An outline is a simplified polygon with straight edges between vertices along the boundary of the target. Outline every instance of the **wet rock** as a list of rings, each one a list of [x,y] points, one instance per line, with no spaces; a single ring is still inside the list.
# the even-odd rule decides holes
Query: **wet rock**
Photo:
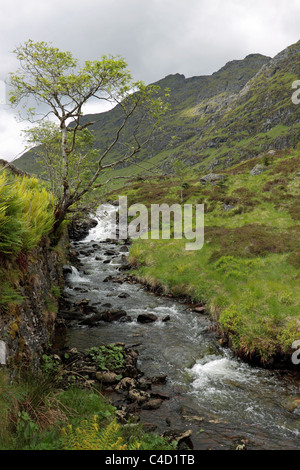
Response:
[[[232,445],[231,446],[231,450],[247,450],[247,444],[249,443],[248,439],[241,438],[239,439],[234,440]]]
[[[101,241],[101,243],[114,243],[115,240],[110,238],[106,238],[106,239]]]
[[[81,320],[79,324],[83,326],[90,326],[90,327],[95,325],[102,321],[102,313],[96,313],[88,317]]]
[[[79,311],[85,314],[88,314],[96,312],[96,308],[90,304],[90,303],[89,299],[83,299],[75,303],[75,305]]]
[[[130,316],[125,316],[121,318],[120,317],[120,322],[124,323],[128,323],[133,321],[132,317]]]
[[[74,250],[70,249],[72,250],[69,250],[69,256],[75,258],[79,255],[78,251]]]
[[[116,410],[115,413],[119,422],[121,422],[123,424],[127,423],[127,414],[125,410],[121,409],[120,410]]]
[[[123,265],[118,267],[118,270],[121,271],[127,271],[131,269],[131,268],[130,264],[125,264]]]
[[[106,256],[109,256],[116,255],[116,252],[113,250],[108,250],[104,252],[105,257]]]
[[[167,380],[167,376],[166,374],[162,374],[164,375],[156,376],[152,377],[151,380],[152,384],[165,384]]]
[[[118,384],[115,389],[116,391],[125,390],[134,389],[137,387],[137,383],[136,380],[130,377],[124,377]]]
[[[145,410],[154,410],[160,408],[163,402],[163,400],[159,399],[152,399],[142,404],[141,408]]]
[[[112,383],[116,383],[118,380],[118,376],[116,373],[112,372],[109,372],[100,371],[96,372],[96,379],[101,382],[110,384]]]
[[[129,264],[128,260],[126,255],[122,255],[120,260],[120,264],[121,263],[123,267],[126,266],[130,265]]]
[[[98,225],[98,221],[94,219],[90,218],[84,219],[86,220],[73,219],[71,223],[68,227],[68,230],[69,238],[75,241],[77,241],[81,240],[87,236],[91,228],[96,227],[94,226]]]
[[[151,394],[151,398],[155,398],[163,400],[169,400],[170,398],[171,397],[167,394],[163,393],[159,391],[151,391],[150,396]]]
[[[293,412],[295,415],[300,416],[300,400],[297,400],[298,404],[297,402],[297,405],[293,411]]]
[[[152,384],[151,380],[145,378],[141,378],[140,380],[139,378],[138,387],[141,390],[147,391],[145,390],[151,389]]]
[[[141,410],[139,410],[139,406],[137,402],[132,402],[134,403],[127,404],[126,407],[126,412],[128,415],[132,415],[137,413]]]
[[[149,400],[150,396],[147,392],[141,390],[135,389],[130,389],[128,393],[128,397],[133,401],[139,403],[137,404],[142,404]]]
[[[171,431],[167,431],[163,434],[170,442],[175,441],[176,441],[178,446],[181,450],[186,449],[193,449],[193,444],[191,440],[192,431],[188,430],[183,432],[179,430],[169,430]]]
[[[112,261],[110,260],[105,260],[104,259],[103,264],[108,264]]]
[[[125,245],[124,245],[118,250],[121,252],[128,252],[129,250],[127,246]]]
[[[113,278],[113,276],[111,275],[107,276],[103,281],[104,282],[108,282],[112,280]]]
[[[144,313],[139,315],[138,314],[137,321],[141,323],[146,323],[155,322],[157,320],[157,316],[153,314],[149,313]]]
[[[69,265],[64,265],[63,268],[63,273],[64,275],[71,274],[72,274],[72,267]]]
[[[168,315],[162,318],[162,322],[167,322],[171,320],[171,319],[170,315]]]
[[[118,320],[122,317],[126,316],[127,314],[124,310],[120,309],[112,309],[102,314],[102,317],[103,321],[108,322],[113,322]]]
[[[220,338],[219,340],[218,338],[218,344],[223,347],[228,345],[228,339],[224,338]]]
[[[128,353],[132,358],[137,359],[138,355],[138,352],[137,351],[133,349],[129,349],[128,352]]]
[[[65,310],[60,310],[59,315],[59,316],[68,322],[69,321],[79,321],[82,317],[82,312],[73,311]]]
[[[206,307],[204,306],[198,306],[194,308],[194,312],[202,314],[205,314],[206,312]]]
[[[284,407],[291,412],[294,412],[298,410],[298,414],[300,411],[300,397],[291,397],[293,398],[288,398],[283,404]]]
[[[120,298],[128,298],[129,296],[129,294],[125,292],[121,293],[117,296]]]
[[[75,304],[78,308],[82,308],[87,305],[89,304],[89,299],[85,298],[83,299],[82,299],[76,302]]]
[[[157,429],[157,425],[153,423],[145,423],[144,422],[143,427],[144,432],[148,433],[152,433]]]

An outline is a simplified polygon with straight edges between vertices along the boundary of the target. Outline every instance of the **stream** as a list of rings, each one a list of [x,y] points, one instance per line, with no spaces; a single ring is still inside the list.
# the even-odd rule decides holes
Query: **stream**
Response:
[[[87,298],[92,305],[124,309],[132,321],[101,322],[92,327],[75,324],[66,329],[63,340],[65,346],[84,349],[109,343],[121,342],[134,347],[139,353],[138,368],[148,376],[168,375],[163,391],[171,397],[164,401],[159,410],[142,410],[140,415],[142,420],[156,425],[159,433],[170,429],[191,430],[194,449],[230,449],[242,442],[249,449],[300,449],[300,406],[299,375],[286,371],[273,371],[252,367],[235,358],[229,350],[220,346],[207,316],[195,312],[185,303],[166,296],[160,296],[150,292],[140,284],[127,282],[119,283],[110,278],[120,274],[119,269],[128,253],[127,245],[108,241],[112,221],[101,213],[97,226],[91,229],[88,236],[80,242],[72,242],[72,248],[79,253],[80,267],[72,267],[72,273],[67,275],[64,295],[75,303]],[[137,322],[138,315],[145,312],[155,314],[158,318],[155,322],[144,324]],[[168,315],[170,320],[164,321]],[[108,206],[106,216],[110,211]]]

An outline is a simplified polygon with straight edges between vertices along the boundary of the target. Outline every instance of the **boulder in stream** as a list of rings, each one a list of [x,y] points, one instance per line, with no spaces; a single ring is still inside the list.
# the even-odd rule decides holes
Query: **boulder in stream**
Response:
[[[171,320],[171,319],[170,315],[168,315],[162,318],[162,322],[167,322]]]
[[[68,265],[64,265],[63,268],[63,273],[64,275],[71,274],[72,274],[72,266]]]
[[[85,326],[89,326],[91,327],[97,325],[101,320],[102,322],[102,313],[96,313],[92,315],[85,318],[80,321],[80,325]]]
[[[145,313],[138,315],[137,321],[141,323],[148,323],[153,322],[157,320],[157,316],[153,314],[149,313]]]
[[[123,292],[119,294],[118,297],[121,298],[128,298],[129,296],[129,294],[125,292]]]
[[[121,318],[127,315],[126,311],[125,311],[121,309],[111,309],[109,310],[103,314],[102,315],[102,320],[106,322],[110,322],[117,321]]]
[[[163,400],[155,398],[156,399],[152,399],[142,404],[141,408],[145,410],[154,410],[160,408],[163,402]]]

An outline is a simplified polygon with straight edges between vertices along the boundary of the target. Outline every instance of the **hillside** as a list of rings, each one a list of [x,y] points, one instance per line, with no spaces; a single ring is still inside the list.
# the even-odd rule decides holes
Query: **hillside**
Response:
[[[300,62],[300,41],[281,52],[272,59],[258,54],[251,54],[243,60],[231,61],[218,71],[210,76],[203,76],[187,78],[180,74],[170,75],[155,83],[163,89],[170,88],[170,109],[159,132],[139,155],[138,159],[115,170],[115,174],[136,175],[146,175],[170,172],[174,160],[180,159],[196,170],[208,170],[214,168],[224,168],[244,159],[251,158],[264,150],[289,148],[297,146],[300,114],[300,108],[292,103],[292,83],[299,78]],[[105,113],[83,116],[82,123],[92,118],[95,122],[92,129],[96,138],[95,147],[104,149],[118,123],[120,109],[117,107]],[[30,172],[39,173],[39,167],[35,162],[33,150],[25,154],[15,161],[16,166]],[[122,144],[110,154],[111,160],[122,153]],[[123,140],[131,138],[131,127],[123,134]]]
[[[110,195],[113,200],[120,193],[128,197],[128,204],[141,203],[148,205],[166,203],[181,203],[180,189],[184,180],[183,204],[205,204],[205,243],[201,250],[185,251],[186,240],[135,240],[130,251],[130,260],[138,279],[153,288],[162,288],[168,295],[189,297],[194,301],[206,306],[207,313],[215,320],[223,342],[229,345],[237,355],[250,362],[265,365],[292,367],[291,357],[293,342],[299,339],[300,327],[299,304],[300,300],[299,279],[300,257],[300,213],[299,209],[300,187],[299,169],[300,163],[299,151],[272,151],[232,166],[221,174],[226,178],[216,184],[202,182],[190,172],[182,178],[158,177],[143,183],[136,182]]]
[[[199,113],[194,114],[194,109],[198,109],[203,104],[207,109],[207,116],[211,115],[213,105],[215,111],[232,99],[265,64],[269,62],[269,58],[258,54],[248,55],[244,60],[238,60],[230,62],[213,75],[187,78],[180,74],[170,75],[155,83],[160,86],[163,91],[166,87],[170,89],[170,110],[165,118],[162,128],[144,151],[139,156],[140,160],[149,161],[150,165],[145,164],[148,168],[154,163],[159,163],[158,172],[162,172],[162,163],[179,148],[181,144],[195,138],[199,133],[199,125],[201,128],[203,119]],[[104,149],[112,137],[120,119],[120,110],[118,106],[110,111],[98,114],[83,116],[82,123],[92,120],[96,123],[90,128],[96,137],[95,148]],[[29,151],[14,162],[17,167],[32,173],[38,174],[41,170],[35,159],[38,154],[36,151]],[[121,144],[111,152],[110,158],[114,158],[122,152]],[[141,173],[142,169],[135,165],[130,169],[130,173]],[[132,126],[128,128],[122,139],[130,139]]]

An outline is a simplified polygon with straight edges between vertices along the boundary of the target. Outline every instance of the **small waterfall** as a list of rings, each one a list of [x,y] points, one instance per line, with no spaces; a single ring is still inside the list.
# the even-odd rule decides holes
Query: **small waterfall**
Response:
[[[99,222],[94,228],[92,228],[87,236],[81,243],[87,243],[91,241],[101,241],[105,240],[109,238],[115,238],[116,222],[116,213],[119,208],[108,204],[103,204],[98,208],[95,219]]]
[[[88,278],[80,273],[74,266],[71,266],[72,270],[72,274],[71,272],[69,276],[69,281],[73,284],[88,283],[90,282]]]

